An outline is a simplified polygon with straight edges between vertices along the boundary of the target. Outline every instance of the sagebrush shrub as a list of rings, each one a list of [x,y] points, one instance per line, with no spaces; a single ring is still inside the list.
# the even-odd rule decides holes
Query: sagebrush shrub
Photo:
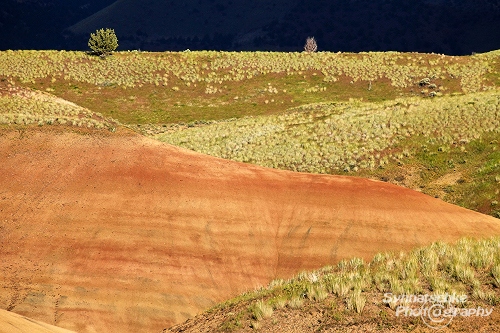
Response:
[[[304,51],[309,53],[318,51],[317,50],[317,43],[314,37],[309,37],[306,39],[306,43],[304,46]]]

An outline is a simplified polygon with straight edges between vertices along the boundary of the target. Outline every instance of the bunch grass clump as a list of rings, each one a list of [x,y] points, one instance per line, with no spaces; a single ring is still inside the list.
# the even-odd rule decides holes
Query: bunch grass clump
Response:
[[[255,292],[255,296],[252,301],[251,293],[245,298],[250,299],[249,320],[259,327],[263,327],[265,319],[271,317],[278,311],[282,311],[286,305],[289,311],[299,310],[309,304],[320,304],[327,302],[337,308],[343,304],[346,313],[362,314],[368,304],[379,304],[381,299],[388,295],[434,295],[469,296],[465,299],[455,297],[466,303],[467,299],[485,302],[491,305],[499,304],[500,296],[500,238],[480,239],[462,238],[454,244],[439,242],[407,252],[394,253],[390,252],[376,254],[370,262],[366,263],[360,258],[344,260],[333,266],[329,266],[313,272],[302,272],[294,278],[270,284],[267,288],[262,288]],[[402,297],[400,299],[392,298],[385,306],[392,310],[401,305],[408,305],[408,298]],[[486,260],[480,259],[484,254],[486,254]],[[456,306],[465,306],[464,302]]]
[[[353,292],[347,300],[347,309],[350,310],[355,310],[358,314],[362,312],[365,306],[366,302],[366,298],[362,295],[361,290],[357,289],[353,291]]]
[[[253,305],[251,309],[252,311],[252,315],[255,320],[259,321],[264,318],[266,318],[272,316],[273,312],[273,310],[272,306],[261,300],[259,300]]]

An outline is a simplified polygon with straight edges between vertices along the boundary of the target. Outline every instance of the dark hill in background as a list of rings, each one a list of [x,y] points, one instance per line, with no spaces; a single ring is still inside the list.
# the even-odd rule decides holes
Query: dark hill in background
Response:
[[[458,55],[500,49],[500,0],[386,0],[382,1],[364,0],[295,0],[291,1],[279,0],[186,0],[182,1],[166,0],[119,0],[115,2],[90,0],[64,1],[60,0],[44,1],[26,0],[22,2],[10,0],[0,11],[0,49],[32,48],[37,49],[66,49],[87,50],[88,35],[98,28],[107,27],[116,29],[121,50],[136,49],[155,51],[196,49],[229,50],[267,50],[300,51],[307,36],[316,36],[320,50],[331,51],[403,51],[434,52]]]
[[[263,42],[275,42],[284,47],[299,46],[307,35],[314,35],[318,41],[320,49],[336,51],[404,51],[433,52],[458,55],[497,49],[500,45],[500,36],[498,32],[500,27],[499,0],[487,1],[483,0],[471,1],[392,0],[382,1],[360,0],[340,0],[331,2],[320,0],[301,0],[300,4],[280,23],[266,28],[267,35]]]
[[[139,1],[135,0],[118,0],[110,6],[69,28],[72,33],[85,35],[103,26],[113,27],[121,38],[123,47],[160,50],[169,49],[177,43],[182,48],[190,47],[199,48],[234,49],[234,38],[246,33],[258,31],[262,28],[282,19],[299,2],[295,0],[233,0],[229,1],[211,0],[186,0],[182,1],[148,0]]]
[[[0,50],[13,49],[65,49],[69,45],[63,37],[62,31],[68,26],[90,15],[112,3],[115,0],[3,0],[0,9]]]

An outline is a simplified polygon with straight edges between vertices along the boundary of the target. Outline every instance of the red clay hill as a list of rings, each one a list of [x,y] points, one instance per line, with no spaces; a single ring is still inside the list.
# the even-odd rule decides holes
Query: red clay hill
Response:
[[[451,241],[465,235],[474,237],[500,235],[500,220],[448,204],[417,192],[381,182],[356,178],[286,172],[218,159],[168,145],[122,130],[116,133],[88,132],[44,127],[40,128],[0,129],[0,307],[43,322],[79,332],[158,332],[236,294],[266,284],[275,278],[286,278],[303,270],[316,268],[355,256],[369,258],[378,251],[406,249],[440,240]]]
[[[67,333],[75,333],[75,332],[36,321],[18,314],[0,309],[0,333]]]

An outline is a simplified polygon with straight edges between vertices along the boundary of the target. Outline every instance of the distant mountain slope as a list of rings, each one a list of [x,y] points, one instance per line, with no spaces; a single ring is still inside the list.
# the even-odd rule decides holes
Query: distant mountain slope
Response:
[[[307,34],[316,35],[320,50],[343,51],[376,51],[381,50],[431,52],[450,54],[467,54],[492,50],[500,47],[500,36],[495,32],[500,30],[500,17],[497,0],[492,3],[488,1],[442,1],[433,3],[427,0],[392,0],[382,1],[360,0],[338,0],[334,2],[326,2],[322,0],[302,0],[297,7],[281,21],[264,29],[268,33],[259,43],[271,45],[275,44],[285,47],[300,46]]]
[[[139,1],[131,0],[77,0],[73,1],[53,0],[7,0],[0,10],[0,49],[68,49],[87,50],[89,34],[99,28],[108,27],[116,29],[121,50],[138,49],[153,51],[196,49],[227,50],[301,50],[306,37],[313,35],[317,38],[320,50],[337,51],[397,51],[432,52],[460,55],[500,49],[500,0],[494,0],[402,0],[373,1],[369,0],[292,0],[252,1],[248,0],[172,1],[150,0]]]
[[[69,1],[63,0],[3,0],[0,9],[0,50],[11,49],[59,49],[66,48],[69,44],[63,39],[62,31],[68,26],[88,16],[113,2],[113,0],[73,0]]]
[[[158,332],[232,296],[268,283],[275,278],[285,278],[306,269],[314,269],[355,256],[370,259],[376,252],[411,248],[438,240],[452,241],[466,235],[474,237],[500,235],[500,220],[451,205],[418,192],[381,182],[351,177],[316,175],[275,170],[219,159],[171,146],[121,130],[115,133],[69,130],[44,126],[21,130],[5,128],[0,129],[0,258],[0,307],[55,325],[80,332]]]
[[[229,2],[219,1],[206,1],[188,0],[180,2],[176,1],[152,0],[139,1],[133,0],[119,0],[68,29],[75,34],[86,34],[104,26],[115,28],[117,34],[126,37],[137,36],[137,38],[146,41],[161,38],[190,38],[195,37],[202,38],[206,35],[212,37],[218,34],[231,36],[229,42],[237,35],[246,33],[253,30],[259,29],[273,21],[281,19],[297,2],[297,0],[234,0]]]
[[[474,12],[495,11],[500,11],[500,1],[498,0],[438,0],[423,0],[425,3],[433,5],[443,6],[460,9],[461,10],[465,10]]]
[[[314,35],[318,40],[320,50],[339,51],[407,51],[434,52],[450,54],[467,54],[500,48],[500,37],[496,32],[500,30],[500,5],[498,0],[463,1],[433,0],[396,1],[340,0],[328,2],[323,0],[265,1],[236,0],[228,3],[221,1],[200,2],[192,1],[179,2],[119,0],[112,5],[70,27],[68,31],[81,36],[80,43],[84,42],[84,36],[101,27],[114,27],[122,41],[121,49],[169,50],[198,49],[247,50],[301,50],[306,37]]]
[[[68,30],[76,35],[88,36],[90,32],[105,26],[114,28],[120,39],[121,49],[133,49],[160,50],[171,49],[173,45],[179,44],[173,48],[186,49],[182,44],[191,43],[193,49],[233,49],[234,38],[250,33],[259,37],[261,28],[281,19],[297,4],[298,0],[287,1],[283,0],[234,0],[229,2],[221,1],[205,1],[189,0],[180,2],[157,0],[119,0],[104,9],[72,26]]]

